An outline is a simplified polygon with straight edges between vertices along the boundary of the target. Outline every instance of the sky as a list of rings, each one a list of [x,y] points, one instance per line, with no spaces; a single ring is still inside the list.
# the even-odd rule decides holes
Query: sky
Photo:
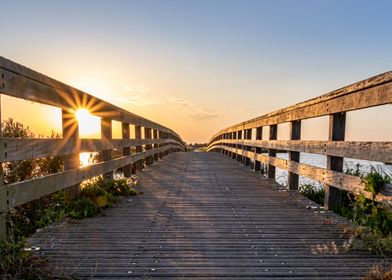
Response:
[[[317,96],[366,78],[392,69],[392,30],[392,1],[306,0],[238,0],[124,1],[118,0],[98,1],[86,0],[82,1],[38,0],[34,1],[0,0],[1,10],[0,55],[24,65],[173,129],[187,142],[206,142],[219,130],[231,125]],[[10,116],[29,125],[36,133],[49,134],[50,129],[58,129],[60,122],[60,111],[2,96],[2,118]],[[386,121],[392,111],[389,105],[349,115],[348,135],[354,140],[392,140],[392,125]],[[324,118],[317,124],[304,125],[305,138],[324,138],[327,123]],[[287,130],[282,128],[280,137],[285,138]]]

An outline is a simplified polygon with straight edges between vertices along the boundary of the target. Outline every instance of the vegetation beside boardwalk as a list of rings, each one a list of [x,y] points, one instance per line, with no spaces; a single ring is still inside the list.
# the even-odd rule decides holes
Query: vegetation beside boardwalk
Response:
[[[104,208],[111,207],[120,196],[127,196],[140,194],[134,189],[135,180],[129,179],[105,180],[100,176],[87,181],[82,184],[81,196],[75,199],[70,199],[66,190],[58,192],[9,210],[6,215],[8,234],[8,239],[0,242],[0,278],[9,280],[20,279],[72,279],[61,274],[61,271],[49,271],[45,259],[32,254],[30,252],[40,248],[27,248],[26,237],[51,223],[67,217],[73,219],[81,219],[95,216],[101,213]],[[11,183],[49,174],[61,171],[63,167],[63,157],[50,157],[31,160],[27,160],[3,163],[2,165],[5,183]],[[4,137],[34,138],[34,134],[26,126],[11,119],[2,122],[2,132]],[[52,133],[52,138],[60,136]]]
[[[345,192],[343,196],[342,206],[332,211],[350,220],[353,224],[351,231],[352,235],[348,245],[349,249],[356,250],[363,250],[377,253],[381,255],[385,255],[392,256],[392,210],[372,200],[365,198],[364,194],[355,195]],[[357,165],[355,169],[348,169],[346,173],[352,175],[361,177],[365,183],[365,190],[376,196],[386,185],[391,183],[391,178],[380,171],[372,168],[370,172],[366,175],[360,171],[361,166]],[[324,189],[310,184],[307,184],[300,187],[300,193],[320,205],[324,205]]]
[[[35,232],[35,231],[63,218],[67,217],[75,219],[81,219],[95,216],[101,213],[104,208],[111,207],[116,202],[118,197],[123,196],[138,195],[139,193],[132,187],[133,183],[129,180],[125,179],[113,180],[105,180],[100,176],[84,184],[80,197],[74,200],[68,200],[65,190],[12,209],[8,212],[7,219],[9,234],[9,240],[0,242],[0,275],[7,275],[8,279],[64,279],[55,277],[43,268],[46,264],[45,260],[32,254],[26,250],[26,241],[25,237]],[[31,251],[35,248],[27,248]]]

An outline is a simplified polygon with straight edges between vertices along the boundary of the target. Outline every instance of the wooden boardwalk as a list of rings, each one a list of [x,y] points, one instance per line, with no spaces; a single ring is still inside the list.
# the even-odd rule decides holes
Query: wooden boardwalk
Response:
[[[139,189],[145,193],[139,196],[125,199],[114,207],[105,211],[105,215],[75,223],[58,224],[36,233],[30,240],[31,245],[41,246],[39,253],[49,258],[50,262],[68,273],[91,279],[258,279],[273,277],[277,279],[362,279],[373,264],[382,261],[378,257],[358,252],[344,253],[340,247],[349,238],[343,234],[345,223],[343,219],[333,214],[315,213],[314,209],[307,209],[308,201],[296,193],[280,192],[271,180],[259,180],[259,176],[219,153],[176,153],[170,155],[141,174]]]

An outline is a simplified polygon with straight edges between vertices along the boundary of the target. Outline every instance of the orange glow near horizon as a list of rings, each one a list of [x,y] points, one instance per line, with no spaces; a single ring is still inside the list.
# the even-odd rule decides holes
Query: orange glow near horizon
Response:
[[[100,138],[100,133],[101,127],[100,118],[92,115],[87,108],[79,108],[75,113],[75,118],[77,119],[79,128],[79,137],[82,138]]]

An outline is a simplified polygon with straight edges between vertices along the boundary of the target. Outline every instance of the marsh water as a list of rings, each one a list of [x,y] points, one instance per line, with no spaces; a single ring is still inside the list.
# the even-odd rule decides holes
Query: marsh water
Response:
[[[368,173],[373,169],[380,173],[392,176],[392,165],[387,165],[384,163],[371,161],[352,159],[344,159],[344,171],[350,169],[355,170],[359,167],[360,172],[364,174]],[[302,163],[311,165],[319,167],[326,168],[327,162],[327,157],[325,156],[314,154],[304,153],[300,153],[300,162]],[[282,185],[287,186],[288,175],[288,171],[277,168],[276,171],[276,181]],[[299,181],[300,186],[304,184],[312,184],[319,187],[323,185],[315,181],[302,176],[300,176]],[[278,153],[277,158],[288,159],[288,153]]]

